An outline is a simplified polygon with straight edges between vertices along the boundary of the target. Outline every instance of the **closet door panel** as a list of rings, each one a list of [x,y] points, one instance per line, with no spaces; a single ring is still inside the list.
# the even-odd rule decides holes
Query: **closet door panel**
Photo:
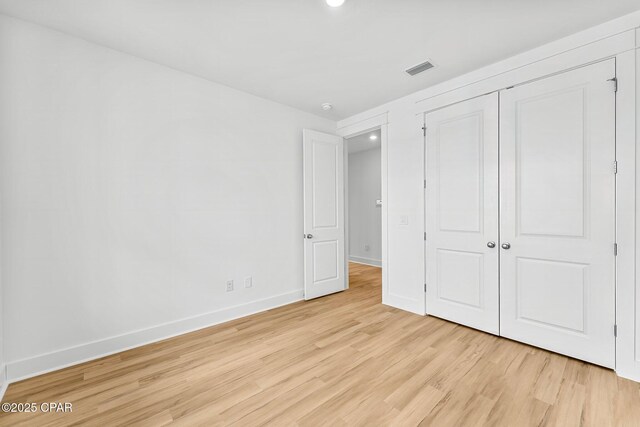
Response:
[[[610,79],[615,76],[615,63],[610,60],[503,91],[500,95],[500,153],[501,245],[511,246],[500,250],[501,308],[501,335],[604,366],[613,367],[615,352],[613,329],[615,321],[615,262],[613,250],[615,239],[615,94]]]
[[[426,149],[426,223],[427,313],[488,332],[497,334],[499,329],[498,288],[498,249],[488,247],[487,242],[498,242],[498,97],[495,93],[447,107],[426,115],[425,120],[427,128]]]

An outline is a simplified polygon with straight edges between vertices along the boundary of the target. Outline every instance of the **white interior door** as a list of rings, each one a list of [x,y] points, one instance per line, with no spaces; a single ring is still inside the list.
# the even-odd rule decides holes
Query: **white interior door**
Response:
[[[343,138],[306,129],[303,131],[304,183],[304,277],[305,299],[311,299],[346,289],[345,264],[344,186],[344,165]]]
[[[499,332],[498,243],[498,94],[494,93],[444,108],[427,114],[425,120],[427,128],[426,149],[426,262],[427,278],[426,309],[429,314],[495,334]]]
[[[604,366],[614,367],[615,353],[614,327],[615,319],[615,261],[614,256],[615,222],[615,92],[611,80],[615,75],[615,65],[613,59],[500,92],[500,137],[501,235],[501,335]]]

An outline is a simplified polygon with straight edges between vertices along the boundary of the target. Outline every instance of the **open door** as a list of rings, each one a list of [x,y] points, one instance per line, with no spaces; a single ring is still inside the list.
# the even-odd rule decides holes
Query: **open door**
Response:
[[[303,134],[303,149],[304,165],[303,170],[304,190],[304,295],[306,300],[345,290],[346,289],[344,203],[344,163],[343,138],[337,136],[304,129]]]

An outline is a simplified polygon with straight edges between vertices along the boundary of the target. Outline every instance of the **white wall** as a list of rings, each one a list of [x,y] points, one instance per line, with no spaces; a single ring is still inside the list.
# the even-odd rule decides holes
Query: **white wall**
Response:
[[[349,206],[348,211],[349,219],[349,260],[381,266],[382,258],[382,238],[381,207],[376,207],[375,201],[381,198],[381,148],[377,148],[348,154],[348,199]]]
[[[192,76],[18,20],[0,16],[0,193],[2,197],[2,279],[6,301],[6,357],[10,378],[21,377],[259,310],[300,299],[303,287],[302,232],[302,128],[335,133],[335,123]],[[228,279],[235,279],[235,292],[224,291]],[[244,289],[243,279],[253,275],[253,288]]]

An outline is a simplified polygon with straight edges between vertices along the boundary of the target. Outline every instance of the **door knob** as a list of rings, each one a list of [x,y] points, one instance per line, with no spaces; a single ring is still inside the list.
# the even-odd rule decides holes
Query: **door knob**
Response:
[[[313,235],[311,234],[306,234],[305,238],[306,237],[308,239],[312,239],[313,237]]]
[[[495,248],[496,244],[494,243],[496,242],[490,241],[487,243],[487,247],[491,248]]]
[[[506,250],[510,249],[511,246],[510,243],[506,242],[508,243],[503,243],[501,246],[502,248]]]

